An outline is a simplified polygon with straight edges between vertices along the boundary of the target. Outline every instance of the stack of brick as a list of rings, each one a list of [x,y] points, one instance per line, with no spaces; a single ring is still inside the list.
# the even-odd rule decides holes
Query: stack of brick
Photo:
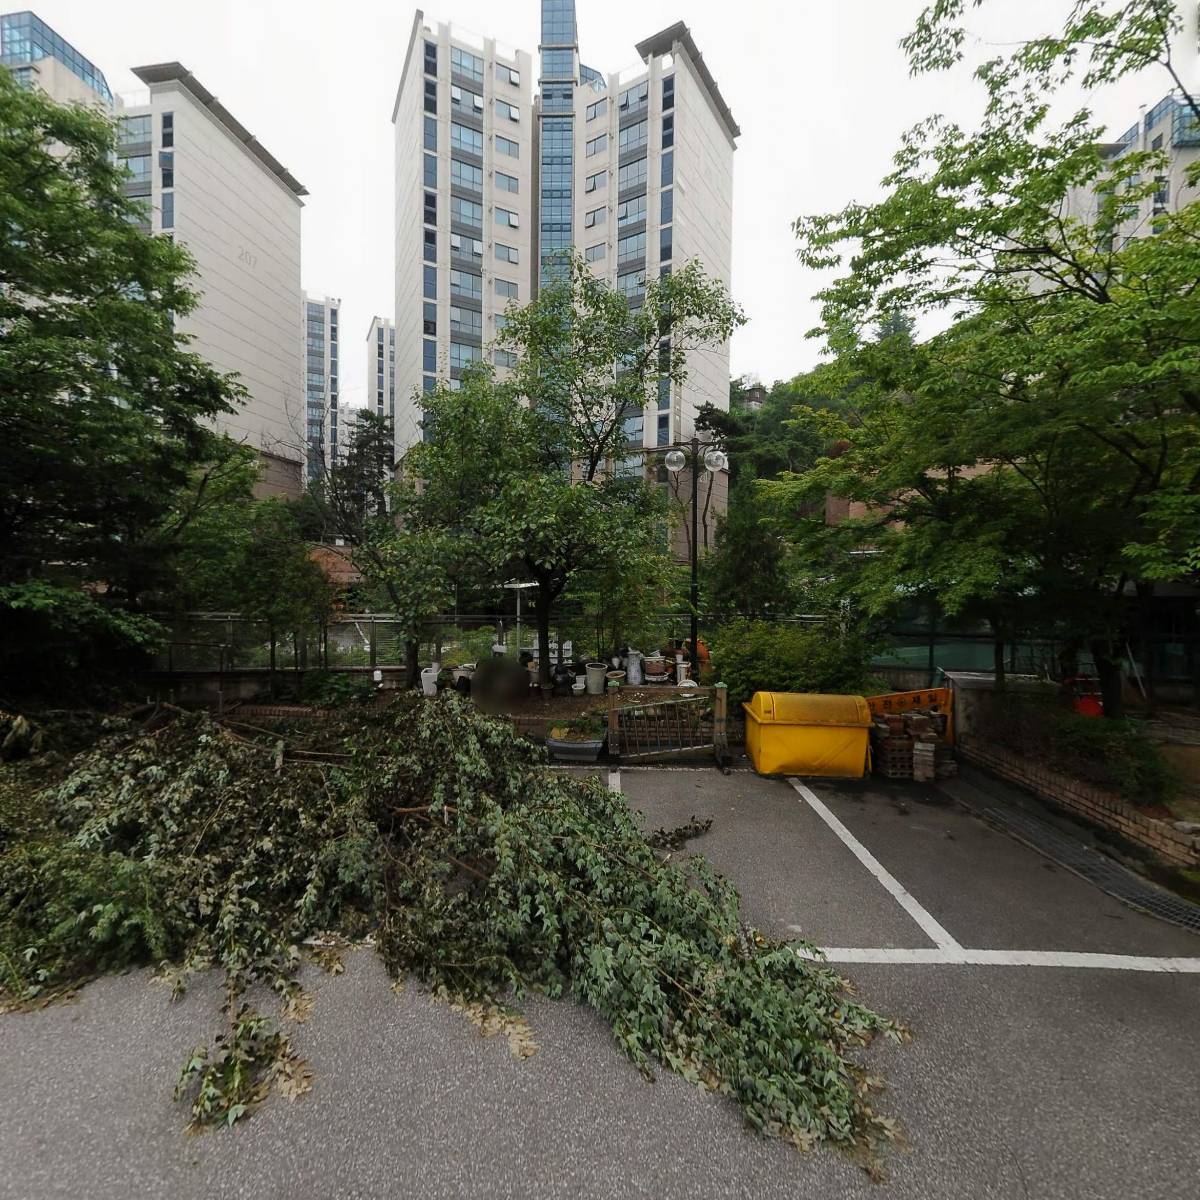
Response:
[[[913,741],[905,730],[905,723],[903,715],[888,715],[875,718],[871,735],[873,760],[876,771],[888,779],[913,778]]]
[[[953,748],[949,745],[943,744],[937,744],[935,756],[935,774],[938,779],[957,777],[958,773],[958,767]]]
[[[938,738],[929,714],[916,712],[905,714],[905,722],[913,739],[913,778],[915,782],[933,782],[936,776],[935,769],[935,760]]]

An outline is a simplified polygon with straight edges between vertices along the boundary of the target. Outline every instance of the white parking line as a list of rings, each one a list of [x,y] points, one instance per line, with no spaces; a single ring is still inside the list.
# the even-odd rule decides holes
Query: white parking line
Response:
[[[900,884],[812,791],[797,778],[791,777],[788,782],[835,834],[896,900],[942,952],[962,951],[962,947],[910,893]]]
[[[831,963],[1005,966],[1101,969],[1146,972],[1200,974],[1200,958],[1149,957],[1085,952],[982,950],[959,947],[934,949],[860,948],[824,948],[815,955],[797,949],[801,956]]]

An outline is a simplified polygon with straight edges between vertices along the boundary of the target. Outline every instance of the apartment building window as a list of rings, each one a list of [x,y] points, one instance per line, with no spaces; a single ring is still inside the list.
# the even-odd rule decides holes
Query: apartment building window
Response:
[[[163,229],[169,229],[174,227],[174,192],[165,192],[162,194],[161,213],[161,223]]]
[[[426,224],[437,224],[437,198],[436,193],[428,192],[424,192],[423,215],[423,219]]]
[[[606,209],[602,207],[590,211],[585,214],[585,219],[584,224],[586,228],[590,228],[595,227],[604,223],[606,216]]]
[[[619,101],[619,108],[622,113],[632,112],[645,105],[648,99],[648,81],[644,80],[632,86],[621,93]]]
[[[602,97],[602,98],[587,106],[586,115],[586,120],[591,121],[604,115],[607,111],[608,97]]]
[[[504,137],[500,135],[496,135],[495,140],[496,148],[498,152],[514,158],[519,158],[519,144],[512,140]]]
[[[1157,151],[1162,149],[1163,143],[1163,135],[1159,134],[1152,139],[1151,146],[1151,151]]]
[[[462,368],[482,359],[482,352],[480,347],[470,344],[457,343],[452,341],[450,345],[450,364],[452,368]]]
[[[435,43],[428,41],[424,41],[424,69],[427,74],[437,75],[437,47]]]
[[[553,113],[569,115],[573,112],[574,90],[573,85],[554,86],[547,84],[543,84],[541,95],[541,105],[543,113]]]
[[[670,444],[670,412],[658,413],[657,419],[656,446],[665,446]]]
[[[450,200],[451,220],[475,228],[482,229],[483,219],[483,210],[482,205],[453,195]]]
[[[674,136],[674,121],[673,114],[662,117],[662,136],[661,145],[664,150],[673,146]]]
[[[662,85],[662,109],[667,110],[673,108],[675,93],[675,77],[673,74],[663,78]]]
[[[671,379],[668,377],[660,377],[658,381],[658,404],[657,406],[660,411],[669,409],[671,401]],[[669,369],[670,364],[669,357],[662,369]]]
[[[585,252],[585,257],[586,261],[591,262],[601,261],[606,257],[607,247],[607,243],[601,243],[588,247]]]
[[[518,284],[514,282],[498,278],[495,281],[495,291],[497,295],[507,298],[514,299],[518,298]]]
[[[494,319],[495,331],[500,332],[507,328],[508,324],[508,316],[502,313],[500,313],[495,315]]]
[[[124,146],[134,145],[149,142],[151,138],[151,115],[121,117],[119,124],[118,146]]]
[[[436,341],[432,339],[423,339],[423,370],[427,372],[432,372],[436,371]]]
[[[483,244],[481,240],[462,236],[451,232],[450,239],[451,253],[463,257],[481,260],[483,252]]]
[[[437,122],[436,118],[428,115],[424,117],[424,149],[430,151],[437,151]]]
[[[647,158],[641,158],[633,162],[620,166],[618,173],[618,190],[623,193],[631,188],[645,185],[647,178]]]
[[[480,167],[452,158],[450,162],[451,183],[476,192],[483,192],[483,171]]]
[[[450,285],[452,294],[481,300],[482,294],[482,276],[473,273],[452,268],[450,272]]]
[[[661,206],[660,225],[666,225],[672,222],[673,216],[673,190],[668,189],[661,193]]]
[[[435,336],[437,331],[437,306],[433,303],[424,303],[423,308],[423,334],[430,336]]]
[[[496,99],[495,105],[498,115],[514,122],[519,122],[520,118],[519,108],[504,100]]]
[[[495,255],[498,260],[515,264],[519,262],[519,256],[517,248],[505,245],[500,243],[495,243]]]
[[[426,113],[437,114],[437,84],[435,80],[425,80],[424,85],[424,109]]]
[[[625,202],[619,205],[617,222],[619,229],[646,219],[646,198],[643,194]]]
[[[161,187],[165,189],[173,188],[174,184],[173,171],[173,152],[160,152],[159,157],[159,164],[161,176]]]
[[[126,168],[132,175],[135,182],[143,183],[149,183],[151,178],[151,158],[147,155],[127,157],[123,161]]]
[[[639,299],[645,288],[645,276],[640,271],[617,276],[618,290],[629,300]]]
[[[511,369],[515,369],[518,364],[518,357],[516,353],[506,350],[499,349],[494,351],[494,359],[495,365]]]
[[[668,226],[661,229],[660,234],[660,250],[659,255],[660,261],[669,261],[672,257],[672,250],[673,246],[672,235],[672,227]]]
[[[437,156],[428,153],[424,155],[424,186],[432,188],[437,188]]]
[[[452,83],[450,90],[452,109],[461,112],[473,115],[481,115],[484,108],[483,96],[467,89],[462,88]]]
[[[601,171],[586,177],[585,184],[585,193],[591,193],[602,189],[606,186],[607,172]]]
[[[496,78],[515,87],[520,87],[520,74],[518,70],[502,64],[497,64],[496,71]]]
[[[430,393],[436,390],[436,379],[427,376],[423,377],[422,386],[424,393]],[[430,440],[428,434],[429,431],[422,425],[422,440],[426,441]]]
[[[642,232],[622,239],[618,243],[618,262],[623,263],[645,256],[646,246],[646,232]]]
[[[484,64],[482,59],[464,50],[452,46],[450,54],[452,70],[456,71],[469,79],[482,85]]]
[[[662,154],[661,159],[661,171],[660,186],[665,187],[670,186],[673,182],[673,151]]]
[[[605,133],[587,141],[586,146],[586,156],[591,157],[603,151],[607,147],[608,141],[608,135]]]
[[[166,112],[161,115],[161,144],[163,148],[168,148],[173,147],[173,139],[174,133],[173,116],[173,112]]]
[[[452,305],[450,309],[450,327],[453,332],[482,334],[482,314],[479,310],[459,307]]]
[[[515,193],[519,192],[519,182],[518,178],[498,171],[495,174],[496,187],[500,190]]]
[[[481,156],[483,151],[483,136],[481,132],[472,128],[453,122],[451,122],[451,145],[458,149]]]
[[[435,266],[424,265],[423,270],[423,294],[426,299],[436,299],[437,295],[437,271]]]
[[[619,149],[623,151],[636,148],[647,144],[648,138],[648,122],[644,120],[621,129],[619,135]]]
[[[569,49],[548,49],[542,51],[542,63],[541,76],[545,79],[572,79],[574,75],[574,52]]]
[[[498,207],[495,209],[496,223],[503,226],[514,228],[519,227],[519,220],[517,212]]]
[[[435,230],[431,229],[424,229],[424,240],[423,257],[426,262],[436,262],[437,254],[437,235]]]

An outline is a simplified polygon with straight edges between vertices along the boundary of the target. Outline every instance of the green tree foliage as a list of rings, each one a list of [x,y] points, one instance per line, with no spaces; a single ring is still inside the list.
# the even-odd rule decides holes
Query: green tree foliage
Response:
[[[532,992],[573,997],[608,1022],[618,1045],[649,1077],[657,1065],[736,1103],[750,1127],[803,1148],[826,1142],[865,1156],[895,1128],[872,1109],[872,1084],[851,1052],[879,1031],[900,1037],[898,1028],[856,1002],[836,972],[808,957],[812,947],[771,939],[745,923],[735,889],[700,857],[665,861],[649,846],[625,801],[599,784],[546,770],[543,752],[452,695],[432,701],[405,695],[388,708],[357,712],[348,722],[247,738],[200,716],[180,715],[160,727],[113,726],[28,798],[38,821],[0,839],[0,1003],[45,997],[96,972],[166,959],[182,988],[189,972],[213,964],[227,974],[227,1027],[216,1045],[189,1054],[180,1083],[195,1121],[231,1123],[251,1111],[271,1087],[292,1095],[308,1086],[307,1074],[271,1021],[245,1006],[243,992],[255,981],[272,987],[292,1012],[310,1005],[295,977],[303,939],[330,929],[352,937],[368,932],[391,975],[410,974],[478,1014]],[[320,761],[324,750],[338,753],[337,768]]]
[[[19,611],[26,648],[104,627],[117,644],[131,624],[110,612],[115,605],[136,606],[170,568],[160,549],[166,516],[198,465],[218,458],[217,439],[205,422],[240,400],[241,388],[188,351],[173,322],[197,303],[186,283],[193,264],[186,251],[170,239],[149,236],[138,229],[141,203],[126,197],[112,123],[86,108],[56,106],[35,89],[20,89],[9,72],[0,71],[0,389],[0,579],[7,618]],[[79,589],[82,583],[103,584],[104,599]]]
[[[739,620],[724,625],[714,638],[712,650],[714,670],[729,689],[729,702],[736,706],[748,701],[756,691],[846,694],[861,694],[870,687],[869,664],[872,648],[866,639],[855,633],[840,630],[831,620],[819,626]]]
[[[732,492],[727,512],[717,516],[715,546],[701,561],[702,608],[706,613],[718,616],[738,615],[757,618],[772,614],[789,615],[797,599],[789,567],[789,548],[768,506],[753,488],[744,485]]]
[[[838,361],[824,368],[825,382],[854,387],[855,411],[840,420],[812,410],[799,415],[842,453],[769,490],[776,500],[792,504],[830,491],[867,504],[867,515],[832,532],[810,527],[799,534],[822,567],[842,573],[858,597],[876,609],[922,589],[955,611],[986,617],[1001,636],[1053,625],[1091,643],[1110,714],[1120,713],[1119,649],[1123,643],[1127,584],[1188,569],[1200,534],[1194,500],[1200,480],[1200,299],[1200,204],[1138,228],[1135,216],[1165,161],[1161,151],[1110,153],[1086,109],[1057,122],[1050,109],[1056,88],[1080,69],[1085,81],[1102,82],[1168,56],[1174,6],[1142,0],[1117,6],[1080,1],[1061,34],[1027,41],[976,69],[986,103],[980,126],[971,133],[935,116],[906,134],[882,201],[796,221],[803,262],[844,272],[823,292],[823,332]],[[943,0],[927,9],[907,46],[915,70],[941,69],[959,61],[967,35],[959,22],[966,4]],[[916,348],[905,338],[871,336],[898,311],[925,317],[943,310],[952,316],[951,326]]]

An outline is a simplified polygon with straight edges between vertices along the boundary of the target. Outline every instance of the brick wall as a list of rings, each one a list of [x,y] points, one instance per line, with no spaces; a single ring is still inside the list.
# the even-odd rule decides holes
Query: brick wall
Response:
[[[1177,867],[1200,867],[1200,838],[1177,830],[1167,823],[1144,815],[1117,795],[1053,770],[974,735],[965,735],[958,738],[958,750],[961,757],[1029,790],[1040,797],[1090,821],[1120,834],[1126,841],[1141,846],[1162,862]]]

